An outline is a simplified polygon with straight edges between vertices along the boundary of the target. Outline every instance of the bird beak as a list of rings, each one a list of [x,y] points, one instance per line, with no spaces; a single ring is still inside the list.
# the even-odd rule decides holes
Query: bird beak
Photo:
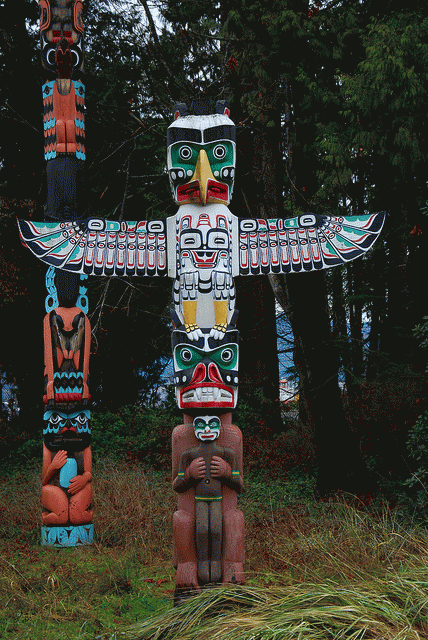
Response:
[[[215,179],[212,173],[211,168],[206,151],[203,148],[199,153],[197,162],[194,173],[192,177],[191,181],[197,180],[199,184],[200,194],[200,199],[202,204],[205,205],[207,204],[208,194],[208,180],[215,180]]]

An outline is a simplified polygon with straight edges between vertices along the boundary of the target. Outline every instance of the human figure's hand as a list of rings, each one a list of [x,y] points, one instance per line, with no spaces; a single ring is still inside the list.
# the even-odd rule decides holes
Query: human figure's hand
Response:
[[[83,475],[79,475],[72,478],[69,485],[68,490],[67,490],[69,494],[74,495],[80,491],[87,485],[88,481]]]
[[[205,462],[203,457],[199,457],[192,461],[186,470],[186,474],[187,478],[193,478],[198,480],[203,478],[206,473],[206,467]]]
[[[231,476],[231,468],[229,464],[222,458],[218,456],[213,456],[211,461],[210,470],[211,476],[217,478],[223,477],[230,478]]]
[[[60,450],[54,457],[51,462],[51,466],[53,470],[58,470],[62,468],[65,464],[67,460],[67,452],[63,450]]]

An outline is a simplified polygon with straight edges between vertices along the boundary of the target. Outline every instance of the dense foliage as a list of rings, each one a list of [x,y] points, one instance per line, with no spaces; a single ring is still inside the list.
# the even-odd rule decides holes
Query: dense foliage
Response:
[[[321,491],[340,487],[361,492],[371,487],[359,454],[372,416],[363,424],[352,423],[352,408],[364,406],[363,416],[374,407],[387,404],[391,387],[404,407],[410,384],[418,400],[417,415],[426,408],[425,359],[413,330],[428,314],[428,298],[424,245],[428,233],[426,159],[428,139],[427,10],[423,0],[410,0],[405,8],[395,0],[386,0],[380,13],[376,1],[246,0],[196,3],[191,0],[166,0],[159,3],[85,0],[88,151],[86,193],[87,214],[123,219],[166,217],[174,213],[165,168],[165,136],[173,101],[189,101],[201,95],[229,99],[238,129],[238,176],[231,208],[236,215],[260,217],[291,216],[309,210],[319,213],[354,215],[385,209],[389,215],[382,236],[366,258],[331,272],[272,278],[244,278],[237,284],[241,339],[241,395],[250,432],[259,429],[266,439],[290,426],[281,422],[278,402],[274,300],[271,287],[289,317],[294,334],[295,365],[300,381],[301,416],[311,435],[307,440],[316,450]],[[3,133],[0,143],[0,239],[2,243],[0,297],[4,336],[0,353],[2,379],[17,383],[21,410],[19,431],[39,433],[41,420],[33,418],[40,412],[44,270],[19,244],[15,227],[15,216],[42,219],[45,198],[40,89],[42,74],[37,51],[36,2],[5,0],[0,7],[0,123]],[[91,389],[97,410],[109,410],[112,417],[125,405],[145,406],[159,402],[155,389],[169,356],[170,282],[119,278],[112,281],[96,279],[90,282],[91,321],[94,334]],[[407,416],[386,415],[376,431],[385,466],[392,457],[391,422],[400,434],[397,442],[404,443],[416,410],[414,405]],[[346,417],[337,385],[338,371],[347,386]],[[374,451],[362,449],[368,461]],[[398,462],[391,472],[402,472]]]

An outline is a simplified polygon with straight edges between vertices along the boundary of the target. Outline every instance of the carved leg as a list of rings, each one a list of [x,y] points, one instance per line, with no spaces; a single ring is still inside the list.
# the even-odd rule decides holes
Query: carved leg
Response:
[[[49,511],[42,513],[42,519],[43,525],[62,525],[67,523],[68,519],[68,500],[67,496],[61,488],[53,485],[47,485],[42,488],[42,504]]]
[[[209,528],[211,543],[210,582],[220,582],[222,573],[221,568],[222,534],[222,506],[221,502],[214,502],[209,505],[210,509],[210,523]]]
[[[198,576],[202,582],[206,583],[210,581],[209,541],[210,536],[209,521],[209,510],[210,506],[207,502],[201,501],[196,501],[195,506],[196,528],[196,545],[198,560]]]
[[[226,512],[223,516],[224,527],[223,562],[223,584],[245,584],[245,576],[243,567],[244,559],[244,517],[242,512],[237,509]]]
[[[92,487],[90,483],[76,494],[70,498],[69,509],[70,523],[77,525],[91,523],[93,514],[92,510],[88,508],[91,502],[92,496]]]
[[[174,513],[173,518],[173,529],[178,563],[175,580],[176,582],[176,591],[188,591],[195,590],[199,592],[200,588],[197,577],[197,558],[194,540],[195,522],[193,517],[187,512],[183,510],[179,510]]]

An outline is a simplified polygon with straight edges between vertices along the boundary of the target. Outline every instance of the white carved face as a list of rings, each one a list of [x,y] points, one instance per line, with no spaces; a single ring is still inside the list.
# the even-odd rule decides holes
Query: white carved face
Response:
[[[202,442],[207,441],[214,441],[219,437],[220,431],[221,422],[219,417],[215,416],[198,416],[193,422],[195,433],[196,438]]]

